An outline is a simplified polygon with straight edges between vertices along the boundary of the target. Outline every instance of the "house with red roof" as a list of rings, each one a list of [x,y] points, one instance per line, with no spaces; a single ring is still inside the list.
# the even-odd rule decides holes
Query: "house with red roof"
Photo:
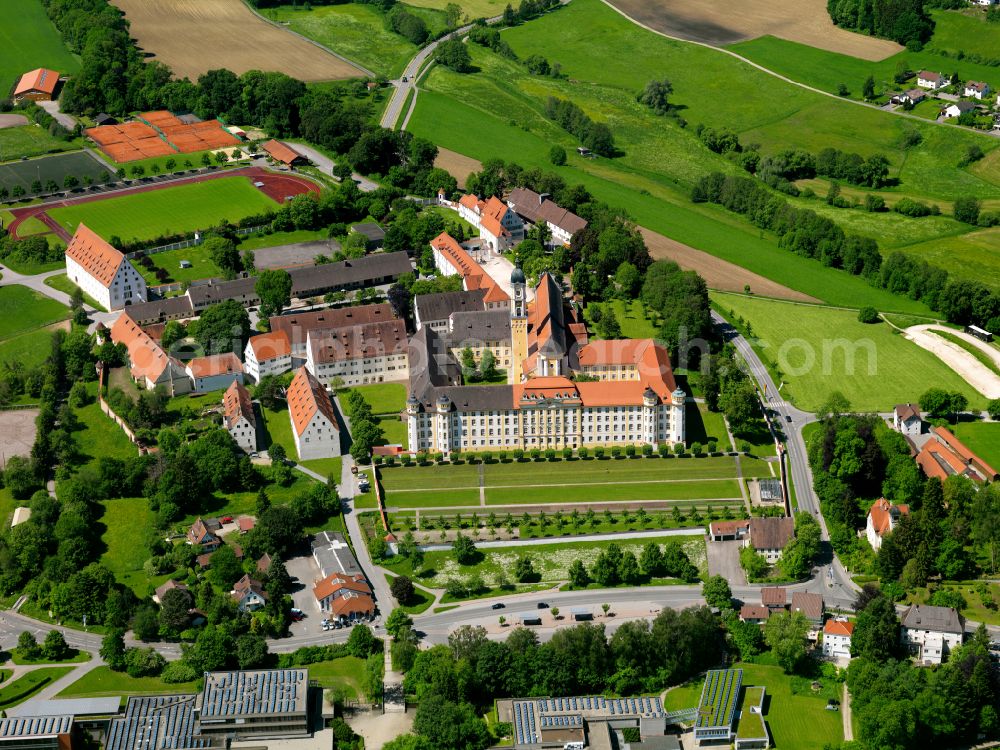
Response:
[[[866,538],[874,550],[880,549],[883,538],[893,530],[901,517],[909,514],[909,506],[904,504],[894,505],[884,498],[880,498],[873,503],[867,516],[866,529]]]
[[[243,384],[243,364],[235,354],[231,352],[194,358],[187,363],[186,371],[192,382],[192,393],[206,393],[227,388],[234,383]]]
[[[977,483],[990,482],[1000,479],[1000,473],[983,459],[974,453],[947,428],[934,426],[931,430],[931,439],[926,441],[916,456],[916,461],[928,478],[934,477],[943,481],[953,475],[963,475]]]
[[[343,620],[355,620],[372,616],[375,610],[375,600],[371,589],[362,574],[347,575],[336,571],[315,584],[313,592],[321,611]]]
[[[162,385],[170,396],[182,395],[191,392],[191,380],[181,362],[166,353],[154,339],[136,323],[126,311],[119,316],[109,333],[111,341],[125,346],[130,364],[130,374],[137,383],[150,390]]]
[[[496,252],[504,252],[524,240],[524,223],[520,216],[501,200],[494,196],[484,201],[471,194],[462,195],[457,205],[457,209],[461,217],[478,229],[484,244],[489,250]]]
[[[271,331],[250,337],[245,348],[243,369],[247,376],[257,383],[264,377],[268,375],[280,375],[292,369],[292,350],[290,338],[286,330]]]
[[[148,294],[146,282],[134,267],[121,252],[83,224],[79,224],[66,249],[65,256],[67,277],[108,311],[121,309],[131,304],[146,303]]]
[[[833,659],[843,658],[851,659],[851,642],[855,623],[839,618],[827,620],[824,625],[823,632],[822,652],[825,657]]]
[[[334,405],[324,386],[312,375],[306,367],[302,367],[296,373],[286,393],[294,441],[299,459],[304,460],[341,456],[340,433]]]
[[[55,99],[55,92],[60,79],[59,73],[53,70],[42,68],[38,68],[22,75],[14,89],[13,98],[14,102],[29,101],[49,101]]]
[[[467,291],[483,290],[483,307],[488,310],[510,307],[510,297],[500,284],[487,273],[469,251],[445,231],[430,241],[436,268],[444,276],[459,275],[463,278],[463,289]]]

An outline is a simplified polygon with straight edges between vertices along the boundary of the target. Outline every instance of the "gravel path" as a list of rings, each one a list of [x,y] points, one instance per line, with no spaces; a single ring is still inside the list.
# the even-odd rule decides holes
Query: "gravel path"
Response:
[[[979,361],[963,348],[931,332],[937,330],[949,333],[966,341],[992,358],[995,363],[1000,367],[1000,351],[964,332],[938,325],[929,324],[909,327],[905,331],[907,337],[919,346],[932,352],[974,388],[989,399],[1000,398],[1000,377]]]

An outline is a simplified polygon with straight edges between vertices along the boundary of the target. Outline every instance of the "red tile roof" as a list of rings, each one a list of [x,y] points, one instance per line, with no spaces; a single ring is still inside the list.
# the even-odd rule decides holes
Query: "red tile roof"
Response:
[[[878,536],[882,536],[892,529],[892,518],[891,514],[895,512],[900,515],[906,515],[910,512],[908,505],[901,505],[893,506],[884,498],[880,498],[874,502],[870,509],[869,515],[871,516],[873,528]]]
[[[829,635],[834,635],[852,637],[854,628],[854,623],[840,620],[831,619],[826,621],[824,628],[824,634]]]
[[[124,344],[128,352],[131,365],[130,372],[137,380],[147,379],[151,382],[157,382],[172,361],[180,368],[180,363],[170,358],[156,342],[125,312],[120,315],[111,329],[110,334],[112,342]]]
[[[787,603],[787,593],[785,588],[781,587],[765,587],[761,589],[761,601],[762,605],[770,607],[784,607]]]
[[[285,164],[290,165],[302,157],[299,153],[280,141],[272,139],[266,142],[262,146],[263,150],[276,160]]]
[[[238,421],[242,415],[251,425],[255,425],[255,419],[252,402],[249,392],[240,382],[234,381],[225,392],[223,399],[223,410],[225,425],[229,428]]]
[[[325,389],[303,365],[296,373],[287,391],[287,400],[293,424],[297,434],[301,435],[317,412],[321,412],[329,420],[334,430],[339,429],[332,402]]]
[[[343,589],[372,597],[372,591],[362,575],[358,574],[351,576],[335,572],[320,581],[314,585],[314,595],[318,602],[332,594]]]
[[[66,256],[76,262],[90,275],[106,288],[110,287],[118,270],[125,259],[123,254],[83,224],[79,224],[66,249]]]
[[[458,273],[463,276],[465,289],[470,291],[480,289],[484,290],[484,303],[509,301],[509,297],[499,284],[488,274],[481,267],[458,242],[447,233],[443,232],[432,240],[430,244],[444,256]]]
[[[197,378],[202,378],[235,373],[242,373],[242,364],[237,356],[231,352],[223,354],[211,355],[192,359],[187,364],[187,369],[191,376]]]
[[[38,68],[22,75],[15,89],[14,94],[15,97],[34,91],[45,93],[52,96],[59,81],[59,73],[50,69]]]
[[[970,464],[988,480],[993,481],[998,477],[998,472],[961,442],[948,428],[934,426],[931,431],[955,453],[968,464]]]
[[[291,352],[291,344],[289,336],[285,329],[257,335],[250,338],[248,344],[258,363],[272,359],[290,356]]]
[[[896,418],[900,421],[905,421],[915,417],[916,419],[921,420],[921,414],[919,405],[910,403],[908,404],[899,404],[894,407],[894,411]]]
[[[740,619],[744,621],[753,620],[768,620],[770,611],[766,606],[753,604],[744,604],[741,608],[739,614]]]

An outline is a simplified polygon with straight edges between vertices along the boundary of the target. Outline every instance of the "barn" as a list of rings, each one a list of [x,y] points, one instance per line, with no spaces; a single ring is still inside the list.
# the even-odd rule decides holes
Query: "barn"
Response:
[[[34,101],[48,101],[55,98],[54,94],[59,82],[59,73],[50,69],[38,68],[22,75],[13,93],[13,98],[15,102],[27,100]]]

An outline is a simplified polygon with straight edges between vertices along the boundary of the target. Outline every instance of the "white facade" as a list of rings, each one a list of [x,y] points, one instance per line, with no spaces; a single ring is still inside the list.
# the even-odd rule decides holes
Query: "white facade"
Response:
[[[242,371],[228,372],[201,377],[195,376],[192,372],[189,366],[186,371],[192,383],[192,393],[206,393],[218,390],[223,390],[227,388],[234,382],[238,382],[243,385],[244,380]]]
[[[836,659],[842,658],[851,659],[851,636],[840,633],[831,633],[824,631],[822,650],[825,657]]]
[[[916,655],[918,661],[927,664],[941,664],[946,654],[962,644],[962,635],[958,633],[950,633],[931,630],[903,627],[901,631],[901,642],[906,646]]]
[[[341,455],[339,430],[326,417],[321,410],[316,410],[312,417],[304,427],[301,433],[296,429],[294,419],[292,419],[292,432],[299,460],[306,460],[335,457]]]
[[[233,439],[242,450],[248,454],[257,450],[256,428],[255,424],[249,421],[242,414],[235,422],[228,426],[228,430]]]
[[[936,90],[944,87],[948,85],[948,79],[944,76],[940,76],[937,78],[925,78],[918,74],[917,83],[918,87],[932,90]]]
[[[254,382],[259,383],[262,378],[268,375],[279,375],[288,372],[292,369],[292,358],[290,353],[263,359],[259,361],[252,345],[249,341],[244,352],[244,371]]]
[[[485,411],[460,412],[450,408],[450,403],[442,404],[432,413],[420,412],[416,404],[408,404],[408,444],[411,451],[451,452],[455,450],[474,451],[505,449],[554,449],[617,445],[672,444],[684,441],[684,408],[682,394],[678,403],[662,404],[635,406],[603,406],[599,407],[547,405],[527,408],[508,408]]]
[[[910,416],[905,419],[900,419],[898,415],[894,413],[893,422],[894,429],[907,436],[920,436],[922,429],[922,420],[918,417]]]
[[[108,311],[121,309],[128,305],[147,302],[147,283],[127,259],[123,259],[109,285],[105,286],[101,281],[92,275],[82,266],[67,255],[66,260],[66,269],[68,278]]]
[[[321,363],[314,361],[312,346],[307,349],[306,367],[313,376],[322,383],[328,385],[336,378],[341,378],[344,385],[349,387],[368,384],[397,381],[406,381],[409,377],[408,355],[405,349],[401,352],[369,357],[344,359],[331,362]]]
[[[964,96],[974,98],[978,100],[981,100],[989,94],[990,88],[988,84],[983,84],[982,88],[971,86],[967,84],[964,89]]]

